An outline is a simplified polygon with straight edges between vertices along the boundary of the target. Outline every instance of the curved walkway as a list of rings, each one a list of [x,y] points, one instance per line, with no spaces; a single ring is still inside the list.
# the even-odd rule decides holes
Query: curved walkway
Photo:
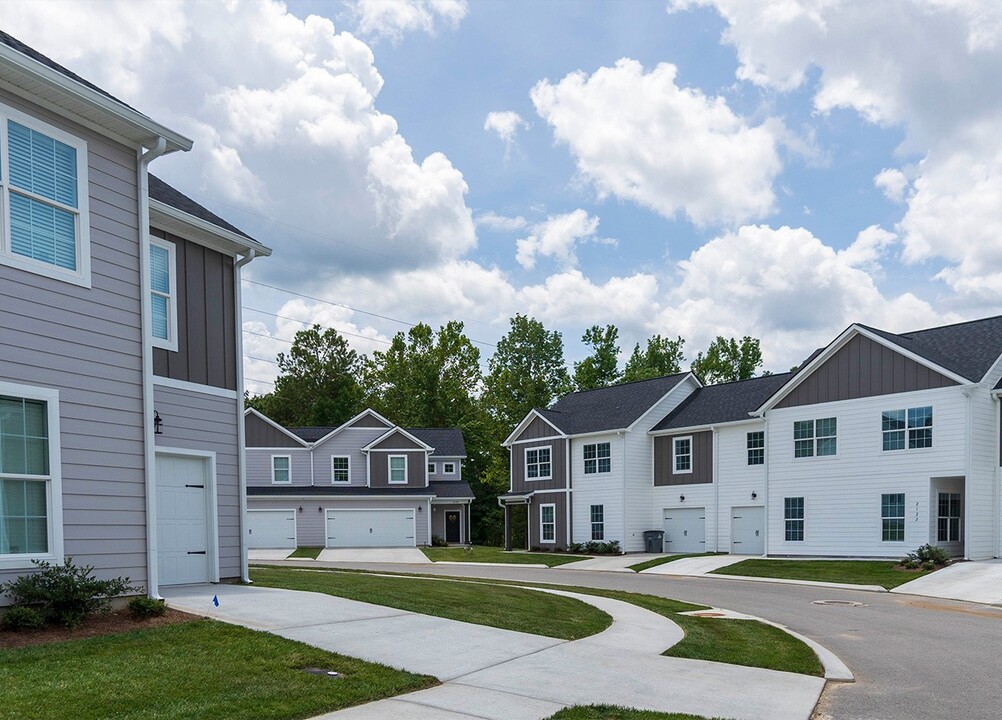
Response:
[[[471,718],[511,720],[544,718],[569,705],[603,703],[740,720],[808,720],[826,682],[820,678],[702,661],[663,657],[660,653],[682,638],[681,629],[665,617],[622,601],[561,591],[545,591],[576,598],[612,614],[614,622],[605,632],[572,642],[464,623],[314,593],[245,586],[173,588],[164,592],[173,607],[280,635],[331,651],[441,678],[442,686],[328,714],[332,720],[369,720],[391,718]],[[214,593],[220,599],[218,608],[211,603]]]

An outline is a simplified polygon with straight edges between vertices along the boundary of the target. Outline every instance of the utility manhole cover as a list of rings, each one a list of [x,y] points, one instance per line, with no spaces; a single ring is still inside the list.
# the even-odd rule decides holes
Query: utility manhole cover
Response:
[[[325,676],[333,678],[339,677],[339,673],[335,671],[313,667],[304,668],[304,672],[315,675]]]
[[[816,600],[812,603],[816,605],[831,606],[863,607],[867,605],[856,601],[840,600]]]

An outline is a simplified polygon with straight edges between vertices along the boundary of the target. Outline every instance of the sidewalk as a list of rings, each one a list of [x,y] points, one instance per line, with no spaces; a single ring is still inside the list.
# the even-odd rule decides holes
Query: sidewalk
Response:
[[[705,575],[714,570],[731,565],[756,556],[728,555],[712,555],[710,556],[683,558],[640,571],[645,574],[700,576]]]
[[[633,553],[629,554],[593,557],[589,559],[566,564],[558,567],[567,570],[589,570],[623,572],[634,572],[628,567],[652,559],[664,557],[660,554]]]

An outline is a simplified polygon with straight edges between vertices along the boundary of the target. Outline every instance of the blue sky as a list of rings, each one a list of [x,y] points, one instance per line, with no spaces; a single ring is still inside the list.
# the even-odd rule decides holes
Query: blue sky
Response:
[[[336,326],[364,353],[379,348],[408,322],[462,320],[486,357],[515,312],[530,314],[563,333],[569,361],[584,355],[579,336],[591,324],[617,323],[624,353],[653,333],[685,336],[690,359],[717,334],[761,337],[767,368],[784,371],[855,320],[897,331],[1002,313],[1002,151],[995,134],[1002,116],[1002,8],[973,0],[890,0],[876,5],[858,0],[729,0],[492,2],[444,0],[198,4],[159,0],[156,8],[120,2],[24,3],[5,29],[195,141],[193,152],[160,160],[152,170],[275,249],[274,257],[251,264],[245,292],[249,385],[267,391],[277,354],[306,322]]]

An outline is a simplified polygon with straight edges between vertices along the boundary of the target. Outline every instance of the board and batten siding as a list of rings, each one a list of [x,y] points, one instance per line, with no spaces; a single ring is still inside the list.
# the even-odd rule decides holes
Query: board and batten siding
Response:
[[[303,444],[252,413],[244,415],[245,423],[245,443],[247,448],[259,447],[270,448],[280,447],[305,448]]]
[[[91,285],[90,289],[0,264],[0,379],[11,383],[59,389],[59,398],[63,517],[53,519],[64,526],[63,552],[79,564],[93,565],[98,578],[128,576],[138,586],[146,583],[146,534],[142,391],[141,299],[136,152],[63,119],[12,94],[0,90],[0,102],[87,141],[88,201],[90,224]],[[2,571],[0,583],[14,579],[20,571]]]
[[[551,440],[542,440],[516,444],[510,446],[511,458],[511,483],[513,492],[526,492],[557,489],[564,489],[567,485],[566,466],[567,460],[567,440],[563,438],[556,438]],[[525,472],[525,450],[530,449],[548,446],[551,450],[551,478],[542,480],[527,479]]]
[[[670,486],[704,484],[713,483],[713,431],[706,431],[688,432],[681,431],[676,435],[656,437],[654,443],[654,486]],[[676,473],[673,458],[674,441],[680,438],[691,438],[691,473]]]
[[[297,543],[299,546],[322,547],[326,546],[326,509],[413,509],[415,513],[416,537],[416,544],[420,546],[430,544],[428,529],[428,501],[424,499],[374,497],[376,498],[332,498],[319,496],[299,497],[290,496],[264,497],[249,496],[248,501],[248,510],[266,510],[271,509],[292,510],[296,512]]]
[[[350,468],[349,477],[351,486],[366,486],[368,481],[367,470],[367,455],[360,450],[386,432],[384,427],[354,425],[356,426],[344,429],[313,448],[314,475],[315,485],[329,485],[332,481],[332,456],[346,456],[350,458]],[[410,459],[407,464],[410,471]]]
[[[399,432],[394,432],[371,448],[375,450],[400,450],[404,449],[409,450],[424,450],[422,446]]]
[[[159,386],[154,388],[155,405],[164,422],[162,434],[156,436],[156,446],[214,452],[220,572],[220,579],[240,577],[240,540],[242,531],[240,513],[237,422],[237,412],[239,400],[185,390]]]
[[[537,416],[525,428],[512,442],[519,442],[553,437],[561,435],[561,433],[544,420]]]
[[[897,557],[935,538],[930,538],[931,479],[965,476],[967,445],[967,401],[961,388],[954,386],[900,394],[834,402],[815,406],[772,409],[767,414],[767,448],[769,480],[768,553],[778,555],[825,555],[875,557]],[[881,415],[884,410],[933,406],[933,446],[929,448],[882,451]],[[796,420],[837,417],[837,454],[833,456],[794,458],[793,424]],[[906,493],[905,542],[882,542],[881,536],[880,500],[883,493]],[[784,533],[784,497],[804,497],[805,512],[805,541],[786,541]]]
[[[782,408],[930,389],[958,385],[955,381],[863,335],[856,335],[785,396],[776,406]]]
[[[154,229],[150,234],[174,244],[176,255],[176,278],[177,352],[155,347],[153,353],[154,374],[161,377],[232,390],[236,390],[238,366],[236,357],[234,279],[233,258],[175,235]]]
[[[541,492],[534,495],[529,505],[529,522],[528,531],[530,548],[553,549],[566,549],[569,516],[568,511],[567,493],[563,491],[556,492]],[[555,504],[555,542],[542,543],[540,536],[541,532],[540,507],[544,504]]]
[[[248,486],[272,486],[272,457],[276,455],[289,455],[291,462],[291,477],[293,486],[312,486],[312,457],[309,448],[281,448],[273,449],[247,447],[246,452],[246,481]]]
[[[590,510],[592,505],[602,505],[604,518],[604,541],[618,540],[622,546],[624,541],[623,504],[624,437],[613,433],[606,435],[597,435],[584,438],[571,438],[571,447],[572,503],[572,542],[583,543],[591,540],[591,525]],[[606,442],[610,444],[611,471],[607,473],[584,474],[584,445]]]
[[[371,487],[391,487],[402,488],[407,487],[411,488],[427,486],[426,454],[425,450],[411,450],[398,452],[382,450],[369,450],[369,481]],[[389,483],[389,457],[403,455],[407,457],[406,472],[407,484]]]

